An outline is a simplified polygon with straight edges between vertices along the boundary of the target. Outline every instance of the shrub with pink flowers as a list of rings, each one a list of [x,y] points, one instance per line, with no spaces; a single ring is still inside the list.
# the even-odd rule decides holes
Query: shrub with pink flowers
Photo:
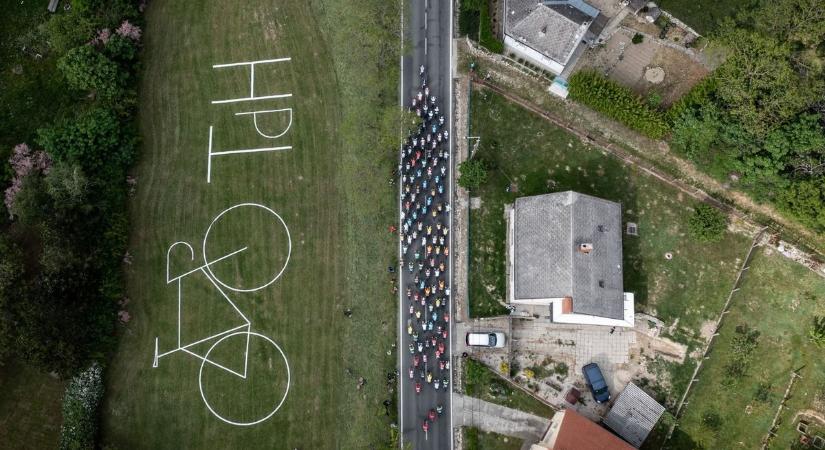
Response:
[[[94,39],[90,43],[93,45],[106,45],[111,38],[112,34],[110,28],[104,28],[99,30],[96,35]]]
[[[141,37],[142,31],[137,25],[134,25],[127,20],[124,20],[120,26],[116,29],[116,33],[121,36],[129,38],[135,41],[139,41]]]
[[[9,160],[13,173],[12,183],[10,187],[6,189],[4,202],[12,217],[15,199],[22,189],[25,178],[29,175],[33,173],[47,174],[52,165],[52,161],[48,154],[43,151],[32,151],[27,144],[22,143],[15,146]]]

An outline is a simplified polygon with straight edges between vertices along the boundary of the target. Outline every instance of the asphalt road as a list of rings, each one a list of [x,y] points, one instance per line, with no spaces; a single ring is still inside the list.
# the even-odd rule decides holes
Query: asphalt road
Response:
[[[410,317],[408,309],[413,302],[407,299],[406,292],[409,287],[416,288],[412,279],[419,271],[410,272],[407,268],[412,256],[421,246],[414,240],[407,250],[402,256],[400,304],[401,331],[400,336],[400,358],[401,400],[400,409],[403,445],[412,444],[413,449],[452,449],[450,398],[452,386],[451,370],[440,370],[432,348],[423,351],[428,354],[428,369],[437,377],[446,377],[450,379],[449,388],[434,389],[433,385],[419,379],[418,371],[411,380],[408,373],[413,364],[413,356],[408,349],[412,339],[406,328]],[[450,130],[450,141],[453,137],[449,126],[452,122],[452,100],[450,96],[450,61],[452,6],[452,0],[407,0],[404,21],[405,40],[411,47],[402,58],[402,78],[401,95],[404,106],[410,107],[412,98],[419,92],[421,84],[419,69],[424,64],[431,97],[436,95],[436,102],[446,119],[444,129]],[[446,205],[450,202],[452,157],[440,159],[438,167],[444,166],[447,170],[440,182],[444,187],[443,192],[435,196],[433,205],[442,204]],[[444,410],[443,414],[431,423],[426,434],[422,428],[429,411],[440,404]],[[451,284],[450,258],[442,258],[447,264],[447,270],[441,274],[448,290]],[[441,356],[441,360],[450,361],[450,341],[453,337],[450,331],[448,339],[444,339],[446,354]],[[451,226],[450,213],[439,214],[438,220],[447,227]],[[439,144],[437,152],[442,148],[449,153],[452,147],[448,142]],[[415,392],[416,381],[423,385],[420,394]],[[425,226],[437,220],[428,216]],[[451,234],[447,234],[447,245],[451,247]],[[400,185],[403,203],[404,181]],[[440,321],[449,328],[452,324],[451,316],[448,324]],[[420,184],[422,180],[414,180],[412,186]],[[439,297],[449,299],[443,291]],[[443,311],[451,311],[448,305]]]

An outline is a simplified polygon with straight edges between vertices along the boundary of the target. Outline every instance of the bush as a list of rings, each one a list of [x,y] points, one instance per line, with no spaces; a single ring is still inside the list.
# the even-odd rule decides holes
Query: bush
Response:
[[[107,109],[99,108],[90,111],[73,120],[60,123],[53,127],[39,130],[37,141],[55,161],[79,165],[85,174],[96,177],[101,176],[108,179],[112,177],[120,178],[128,165],[133,160],[136,146],[133,137],[124,132],[124,128],[115,115]]]
[[[94,449],[97,432],[97,418],[98,408],[104,393],[104,386],[102,376],[102,369],[98,364],[94,364],[87,369],[74,377],[67,387],[62,406],[63,420],[61,431],[59,449],[66,450]]]
[[[819,348],[825,348],[825,316],[815,316],[812,321],[812,324],[809,330],[809,340]]]
[[[474,39],[478,36],[479,24],[479,19],[480,13],[478,9],[475,9],[471,2],[465,0],[461,2],[459,16],[459,33],[464,36],[469,36]]]
[[[491,51],[500,54],[504,51],[504,44],[496,38],[492,26],[492,21],[487,0],[462,0],[461,5],[461,10],[459,16],[459,30],[461,34],[467,35],[474,40],[478,40],[479,44]]]
[[[123,93],[126,85],[127,74],[121,71],[118,65],[93,47],[89,45],[84,45],[71,50],[59,60],[58,67],[66,78],[70,86],[75,89],[93,92],[104,100],[113,100]]]
[[[635,33],[631,40],[632,44],[639,44],[643,42],[644,38],[644,36],[643,35],[639,33]]]
[[[727,216],[716,208],[705,204],[701,204],[696,207],[693,216],[689,218],[688,227],[691,235],[698,240],[704,242],[715,242],[721,239],[727,227]]]
[[[650,108],[637,96],[628,89],[608,79],[594,71],[580,71],[573,75],[569,82],[569,88],[570,98],[586,105],[616,120],[633,129],[653,138],[661,138],[666,134],[669,128],[662,115]]]
[[[486,182],[488,175],[486,164],[483,161],[475,159],[470,159],[459,164],[459,169],[460,175],[458,181],[458,185],[471,191],[478,188],[482,184]]]
[[[60,55],[64,54],[73,48],[90,40],[94,29],[93,24],[84,16],[75,12],[58,13],[50,17],[48,21],[44,23],[40,26],[41,31],[45,34],[49,47],[56,53]]]
[[[778,194],[777,202],[781,210],[793,216],[801,223],[817,231],[825,231],[825,183],[825,176],[820,176],[807,180],[796,180]]]

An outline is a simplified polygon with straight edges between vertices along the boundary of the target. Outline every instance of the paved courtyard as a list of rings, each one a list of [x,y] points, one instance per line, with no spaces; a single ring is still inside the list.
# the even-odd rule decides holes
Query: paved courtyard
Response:
[[[631,349],[636,343],[636,330],[598,326],[574,325],[553,323],[547,320],[534,320],[514,319],[512,328],[511,357],[514,364],[523,369],[531,367],[552,365],[560,368],[557,373],[540,381],[527,379],[523,372],[516,377],[544,399],[557,406],[572,407],[581,413],[595,420],[606,412],[606,407],[595,403],[588,392],[581,370],[584,365],[593,362],[598,364],[607,380],[612,396],[616,396],[629,381],[617,376],[629,362]],[[581,391],[585,400],[584,404],[570,405],[563,398],[571,387],[575,387]]]

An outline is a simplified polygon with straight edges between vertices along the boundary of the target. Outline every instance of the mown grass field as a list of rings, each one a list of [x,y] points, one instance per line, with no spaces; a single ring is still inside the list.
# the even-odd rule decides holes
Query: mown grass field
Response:
[[[638,238],[623,233],[624,289],[635,294],[636,311],[648,313],[675,327],[669,337],[688,344],[690,351],[703,343],[700,332],[703,324],[716,317],[725,301],[751,240],[744,236],[727,232],[720,242],[709,244],[698,242],[689,235],[687,226],[695,201],[615,158],[580,142],[576,137],[489,91],[474,89],[472,101],[472,135],[481,137],[476,156],[490,166],[488,181],[470,195],[481,198],[481,208],[471,210],[470,241],[470,291],[471,311],[474,317],[502,313],[499,303],[505,297],[505,220],[502,209],[518,197],[573,190],[622,203],[623,224],[631,221],[638,225]],[[657,363],[672,378],[667,400],[678,399],[693,369],[693,362],[689,360],[684,364]],[[665,258],[666,252],[674,255],[670,261]]]
[[[140,109],[143,155],[135,171],[137,191],[132,203],[131,265],[127,266],[131,320],[126,326],[119,349],[107,372],[107,396],[103,411],[103,442],[121,448],[362,448],[381,446],[389,440],[390,430],[382,401],[394,399],[386,384],[386,372],[394,368],[395,311],[386,268],[395,252],[392,238],[380,239],[395,213],[392,191],[383,177],[375,189],[361,189],[362,176],[340,161],[357,157],[361,149],[343,145],[347,135],[341,129],[344,101],[335,71],[336,54],[329,49],[315,5],[300,1],[225,3],[210,0],[195,6],[183,2],[155,1],[148,8]],[[165,284],[167,246],[176,241],[188,241],[195,250],[195,265],[182,245],[174,251],[171,273],[181,273],[202,263],[201,241],[212,219],[227,207],[253,201],[273,209],[283,218],[291,234],[292,250],[285,272],[273,285],[250,294],[229,293],[237,306],[252,321],[252,330],[272,338],[286,353],[291,371],[291,388],[283,406],[272,418],[250,428],[223,424],[206,409],[198,388],[200,360],[180,352],[160,359],[158,368],[151,367],[156,335],[162,351],[175,348],[177,328],[177,286]],[[247,245],[249,250],[212,267],[223,282],[248,288],[268,281],[286,261],[286,236],[283,228],[261,209],[239,207],[214,226],[207,243],[210,260]],[[246,382],[213,368],[204,369],[204,384],[211,404],[233,419],[249,420],[271,409],[285,386],[284,367],[271,347],[252,344],[249,362],[250,378]],[[203,276],[184,285],[183,341],[195,340],[243,323]],[[294,107],[293,127],[284,137],[271,141],[257,135],[250,116],[234,116],[236,112]],[[291,57],[292,61],[256,67],[254,92],[259,96],[292,92],[291,98],[217,105],[209,101],[249,96],[249,71],[245,68],[212,69],[213,64]],[[213,151],[292,144],[290,151],[218,156],[212,161],[212,184],[206,183],[208,128],[214,126]],[[230,368],[242,367],[242,339],[230,339],[214,355]],[[273,133],[287,122],[261,116],[258,125]],[[373,162],[390,175],[392,153]],[[370,211],[351,211],[369,195]],[[348,221],[355,214],[368,214],[369,221]],[[360,376],[367,382],[359,391],[356,386]],[[349,307],[354,313],[348,320],[342,312]],[[209,345],[198,345],[194,351],[205,352]],[[351,230],[350,222],[364,228]]]
[[[755,254],[740,291],[735,294],[730,312],[726,317],[718,340],[715,344],[705,365],[680,421],[680,432],[668,445],[672,449],[715,448],[758,448],[766,435],[794,370],[801,375],[793,387],[790,398],[780,417],[780,426],[770,448],[788,449],[799,439],[794,418],[801,410],[813,410],[825,415],[825,351],[808,342],[807,335],[813,315],[825,315],[825,280],[805,268],[778,254],[763,250]],[[741,345],[736,345],[737,328],[745,326],[758,333],[755,346],[745,363],[737,362],[737,354],[742,354]],[[731,366],[744,366],[744,374],[731,376]]]

